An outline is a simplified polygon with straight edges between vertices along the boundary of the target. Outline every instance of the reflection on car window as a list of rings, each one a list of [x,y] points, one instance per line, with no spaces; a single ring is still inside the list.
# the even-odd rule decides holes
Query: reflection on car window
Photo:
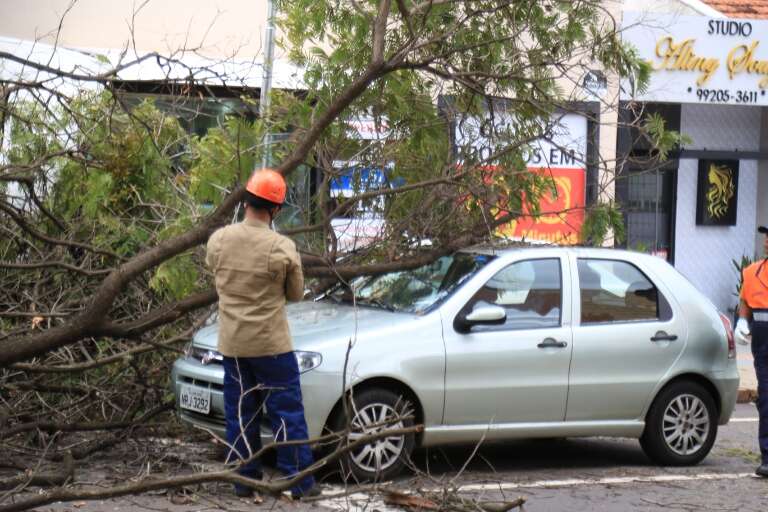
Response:
[[[556,258],[520,261],[508,266],[493,276],[473,297],[468,305],[470,311],[479,306],[490,304],[501,306],[506,310],[506,321],[504,325],[489,326],[476,325],[471,329],[476,332],[517,329],[528,329],[560,326],[561,322],[562,296],[560,261]]]
[[[643,273],[633,265],[623,261],[599,259],[578,259],[578,265],[581,299],[581,324],[651,320],[659,318],[659,293],[657,289]]]
[[[432,263],[415,269],[392,272],[377,276],[358,279],[352,284],[357,302],[362,305],[413,313],[421,313],[448,296],[468,278],[494,258],[490,255],[466,253],[456,253],[452,255],[441,257]],[[328,296],[334,301],[352,302],[352,291],[348,288],[340,287]]]

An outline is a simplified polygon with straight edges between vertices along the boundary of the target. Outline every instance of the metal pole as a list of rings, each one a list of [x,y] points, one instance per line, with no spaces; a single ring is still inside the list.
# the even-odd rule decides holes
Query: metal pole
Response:
[[[267,0],[267,14],[264,45],[263,78],[260,94],[259,113],[262,122],[267,126],[269,121],[270,95],[272,83],[272,72],[274,56],[275,9],[274,0]],[[269,167],[271,160],[271,138],[268,126],[263,140],[262,167]]]

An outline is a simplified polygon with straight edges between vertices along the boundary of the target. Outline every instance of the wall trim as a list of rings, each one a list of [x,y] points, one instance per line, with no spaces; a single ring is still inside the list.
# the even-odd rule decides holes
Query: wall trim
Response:
[[[683,149],[676,152],[670,152],[670,158],[685,159],[699,159],[703,158],[722,159],[757,160],[768,160],[768,150],[756,151],[720,150],[694,149]]]

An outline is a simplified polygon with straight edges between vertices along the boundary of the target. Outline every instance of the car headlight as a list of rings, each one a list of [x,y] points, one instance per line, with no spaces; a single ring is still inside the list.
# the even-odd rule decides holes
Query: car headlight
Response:
[[[217,311],[213,313],[204,321],[204,326],[206,327],[212,325],[218,321],[218,313]]]
[[[305,373],[318,367],[322,362],[322,356],[320,353],[305,351],[294,351],[296,357],[300,374],[301,373]]]
[[[223,358],[222,354],[217,351],[202,347],[196,346],[193,344],[189,344],[184,351],[185,356],[190,359],[194,359],[204,365],[213,364],[222,364]]]

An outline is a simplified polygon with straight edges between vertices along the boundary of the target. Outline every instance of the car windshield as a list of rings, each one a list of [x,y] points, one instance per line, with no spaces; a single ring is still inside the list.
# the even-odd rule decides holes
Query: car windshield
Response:
[[[468,278],[494,258],[490,255],[467,253],[457,253],[442,257],[429,264],[414,269],[391,272],[372,277],[359,277],[350,284],[355,292],[355,299],[358,304],[391,310],[413,313],[422,313],[449,295]],[[339,286],[325,297],[336,302],[353,302],[352,292],[348,286]]]

